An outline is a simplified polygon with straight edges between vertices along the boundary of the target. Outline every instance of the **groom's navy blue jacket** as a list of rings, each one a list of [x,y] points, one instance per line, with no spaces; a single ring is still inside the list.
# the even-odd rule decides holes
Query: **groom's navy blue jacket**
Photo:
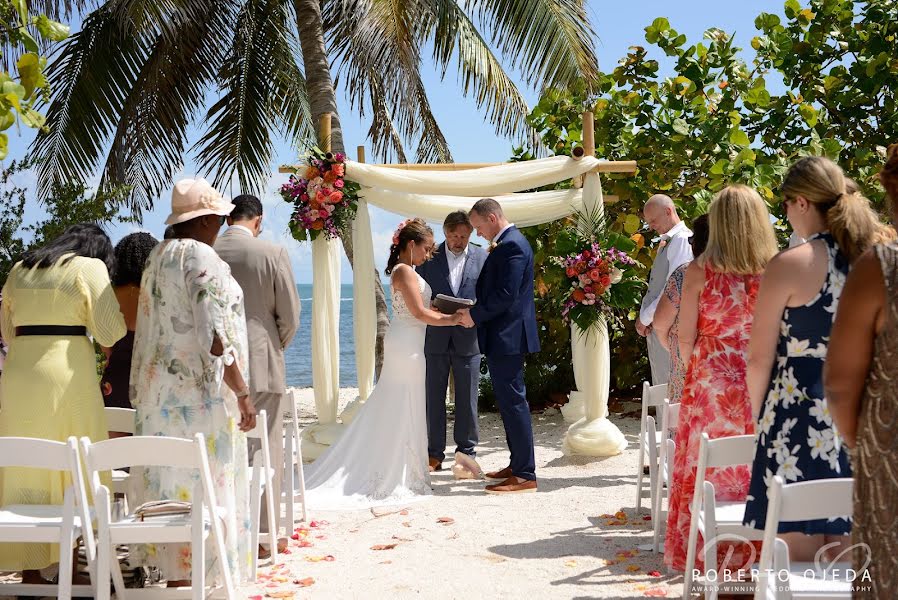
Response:
[[[434,298],[439,294],[476,300],[476,283],[482,267],[487,257],[487,253],[483,248],[470,243],[457,295],[452,292],[445,243],[444,241],[439,247],[434,257],[416,268],[418,273],[431,287]],[[451,340],[454,353],[460,356],[471,356],[481,354],[478,344],[477,331],[459,326],[453,327],[442,327],[428,326],[425,341],[425,354],[448,354]]]
[[[476,285],[477,302],[470,314],[477,326],[480,350],[484,355],[501,356],[519,355],[538,352],[540,348],[535,312],[534,290],[533,253],[527,239],[513,225],[502,234],[484,264]]]

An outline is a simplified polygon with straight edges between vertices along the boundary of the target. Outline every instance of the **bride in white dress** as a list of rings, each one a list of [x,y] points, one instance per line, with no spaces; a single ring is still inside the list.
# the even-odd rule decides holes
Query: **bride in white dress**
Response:
[[[445,315],[430,309],[432,292],[430,286],[413,269],[430,258],[434,248],[433,232],[421,219],[411,219],[401,224],[394,235],[386,272],[391,278],[393,318],[384,340],[384,360],[380,377],[374,389],[356,417],[336,442],[305,470],[307,499],[311,507],[328,510],[360,509],[408,502],[431,494],[427,448],[424,341],[427,326],[453,326],[459,324],[463,314]]]

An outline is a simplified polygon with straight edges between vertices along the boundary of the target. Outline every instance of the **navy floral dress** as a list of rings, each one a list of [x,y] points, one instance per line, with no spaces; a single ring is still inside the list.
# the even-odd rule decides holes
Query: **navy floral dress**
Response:
[[[764,529],[768,504],[767,491],[775,475],[782,476],[786,483],[851,476],[848,457],[832,421],[824,395],[822,375],[833,320],[849,266],[848,262],[829,233],[812,236],[808,241],[820,240],[827,244],[829,255],[828,273],[819,295],[805,306],[786,308],[783,315],[777,353],[767,397],[762,407],[756,432],[757,444],[744,520],[745,525],[759,529]],[[780,523],[779,533],[800,532],[807,534],[841,535],[850,533],[850,522],[842,518]]]

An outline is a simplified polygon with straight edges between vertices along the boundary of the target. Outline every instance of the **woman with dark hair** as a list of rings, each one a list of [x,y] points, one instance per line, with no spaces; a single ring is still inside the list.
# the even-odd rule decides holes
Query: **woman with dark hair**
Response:
[[[158,242],[151,234],[140,231],[126,236],[119,241],[115,248],[116,267],[112,279],[115,294],[126,323],[127,334],[114,345],[108,355],[107,363],[101,382],[104,398],[104,404],[108,407],[133,408],[129,399],[129,384],[132,354],[137,317],[138,300],[140,292],[141,279],[146,261]],[[117,437],[114,432],[110,432],[110,437]]]
[[[432,290],[414,268],[428,260],[434,249],[433,232],[422,219],[411,219],[401,223],[394,235],[386,271],[391,277],[393,317],[384,342],[384,363],[377,384],[367,400],[340,438],[305,471],[307,496],[310,505],[326,509],[356,509],[407,502],[431,494],[428,464],[425,389],[425,367],[424,344],[427,326],[453,326],[460,323],[462,314],[441,314],[430,309]]]
[[[108,438],[102,400],[96,377],[96,355],[88,333],[102,346],[111,347],[126,333],[126,327],[109,278],[109,272],[114,263],[112,243],[101,228],[92,224],[79,224],[68,228],[62,235],[45,245],[29,252],[12,269],[4,287],[0,326],[4,340],[9,344],[9,352],[0,386],[0,435],[40,438],[64,442],[71,436],[85,436],[95,441]],[[65,488],[72,483],[62,473],[20,468],[0,468],[0,506],[23,504],[62,504]],[[59,561],[58,544],[0,543],[0,571],[22,571],[26,583],[40,583],[39,570]]]
[[[670,352],[671,356],[667,395],[671,403],[678,403],[685,383],[686,366],[679,353],[678,331],[679,313],[683,282],[686,270],[691,260],[676,268],[669,278],[662,296],[657,306],[653,321],[653,328],[660,342]],[[694,221],[692,227],[693,234],[690,239],[694,259],[699,257],[704,251],[708,241],[709,233],[708,214],[698,216]]]

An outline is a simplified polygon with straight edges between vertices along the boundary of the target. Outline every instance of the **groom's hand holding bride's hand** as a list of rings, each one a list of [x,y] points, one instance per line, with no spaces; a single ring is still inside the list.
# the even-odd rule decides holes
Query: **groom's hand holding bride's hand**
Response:
[[[460,309],[456,314],[460,315],[460,320],[459,325],[460,325],[466,328],[474,328],[475,324],[470,315],[470,309]]]

